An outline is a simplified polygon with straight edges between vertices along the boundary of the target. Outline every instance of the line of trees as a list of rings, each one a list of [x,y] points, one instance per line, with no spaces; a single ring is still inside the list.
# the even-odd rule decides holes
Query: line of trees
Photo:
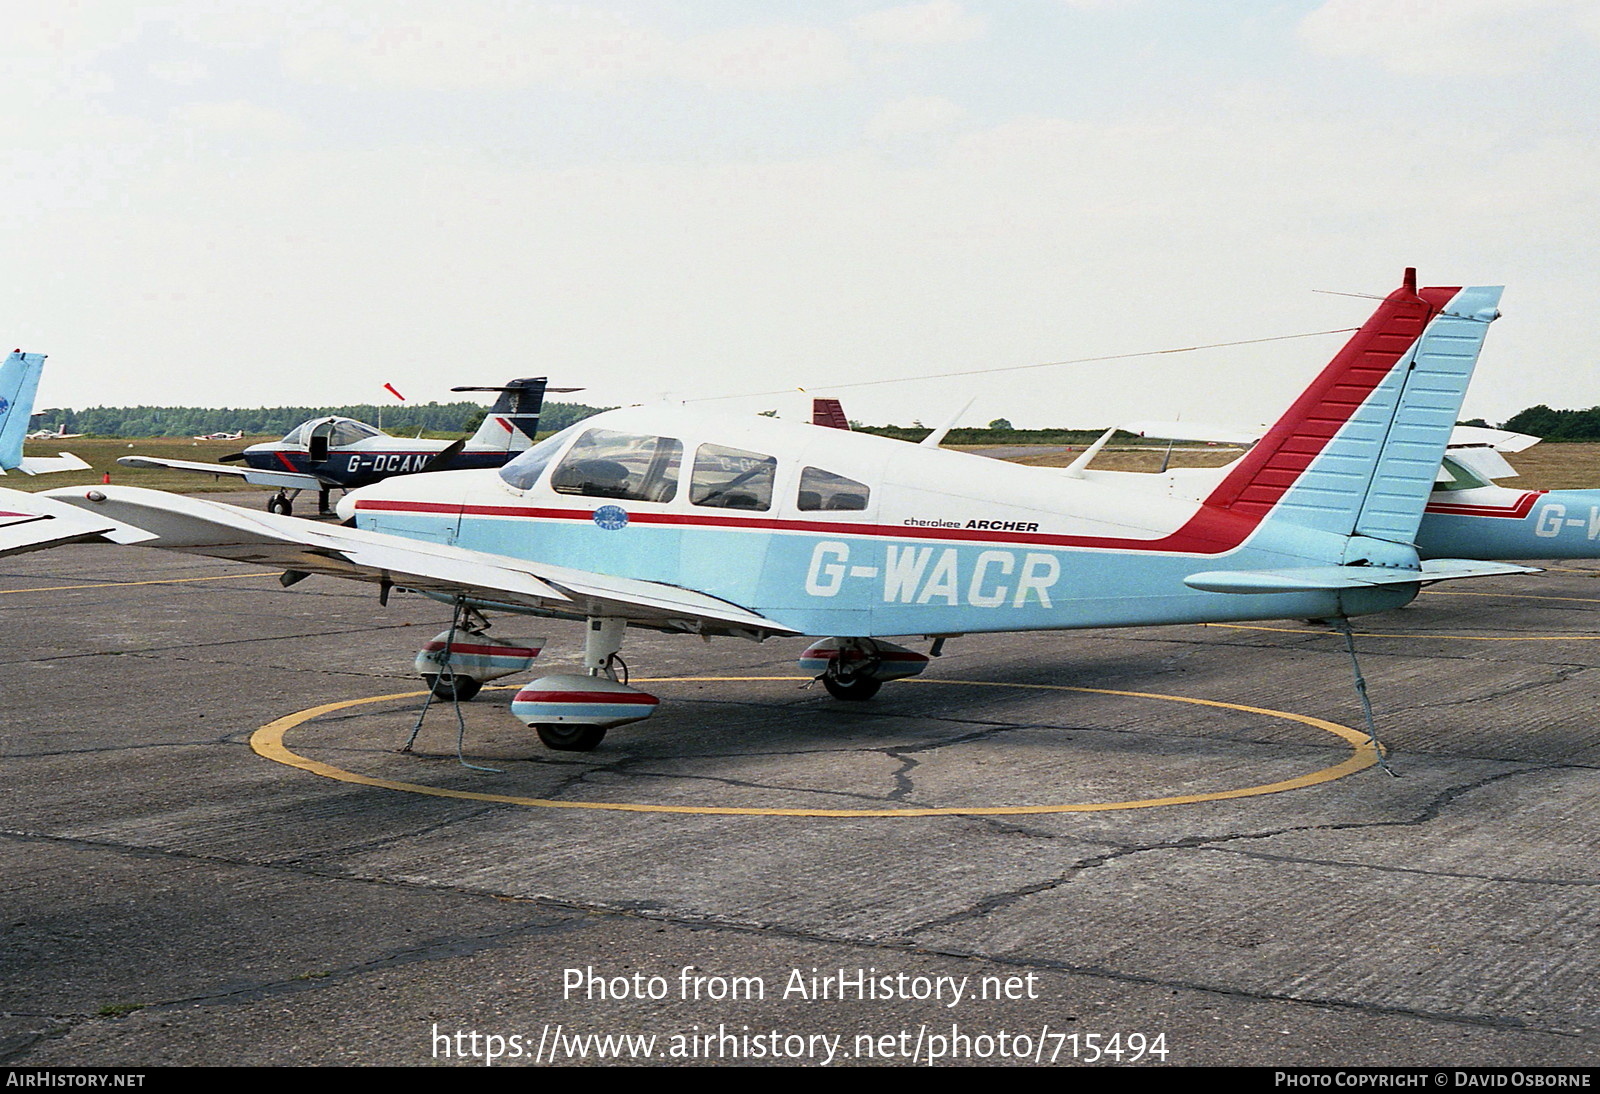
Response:
[[[284,434],[307,419],[335,414],[377,424],[381,408],[373,404],[335,407],[210,408],[137,406],[131,407],[50,408],[34,413],[29,429],[58,429],[66,432],[119,437],[191,437],[210,433],[242,431],[246,434]],[[475,430],[488,411],[481,403],[464,401],[451,403],[404,404],[381,407],[383,430],[395,434],[416,432],[467,433]],[[572,403],[546,402],[540,422],[541,430],[557,430],[608,408]]]
[[[381,408],[373,403],[335,407],[208,408],[139,406],[131,407],[50,408],[34,413],[29,429],[51,428],[73,433],[118,437],[187,437],[216,432],[241,431],[249,435],[284,434],[307,419],[329,415],[346,416],[377,425]],[[461,434],[473,432],[488,411],[481,403],[466,402],[405,404],[381,407],[382,428],[393,434],[423,432]],[[1553,441],[1600,441],[1600,406],[1584,409],[1556,410],[1542,404],[1523,410],[1506,421],[1501,428]],[[952,429],[947,444],[1018,443],[1083,444],[1098,436],[1099,430],[1015,429],[1004,418],[992,421],[987,428]],[[577,403],[546,402],[540,423],[541,431],[556,431],[609,408]],[[930,432],[921,422],[908,426],[865,426],[853,420],[852,427],[872,433],[915,441]],[[1481,418],[1465,424],[1487,425]]]
[[[1539,437],[1549,441],[1589,441],[1600,440],[1600,406],[1585,409],[1559,410],[1541,404],[1523,410],[1506,421],[1502,428]]]

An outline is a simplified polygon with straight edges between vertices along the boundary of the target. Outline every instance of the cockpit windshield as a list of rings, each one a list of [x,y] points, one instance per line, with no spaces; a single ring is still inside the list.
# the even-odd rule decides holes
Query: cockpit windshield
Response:
[[[499,472],[501,479],[516,490],[526,490],[531,488],[559,451],[561,451],[579,429],[579,425],[573,425],[538,442],[502,467]]]

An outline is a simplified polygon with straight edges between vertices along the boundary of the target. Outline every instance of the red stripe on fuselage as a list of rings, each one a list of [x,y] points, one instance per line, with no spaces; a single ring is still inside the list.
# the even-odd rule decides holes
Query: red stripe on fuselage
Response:
[[[1524,518],[1530,513],[1538,498],[1549,491],[1524,492],[1512,505],[1502,506],[1439,503],[1431,503],[1426,506],[1426,512],[1435,514],[1520,519]]]
[[[1049,546],[1212,554],[1229,550],[1241,543],[1259,522],[1224,511],[1202,509],[1178,531],[1165,537],[1148,539],[1019,533],[845,522],[824,522],[769,518],[731,518],[727,516],[629,511],[629,524],[719,528],[729,530],[799,532],[912,539],[948,540]],[[356,510],[439,514],[447,516],[482,516],[542,520],[593,521],[592,510],[375,500],[357,501]]]

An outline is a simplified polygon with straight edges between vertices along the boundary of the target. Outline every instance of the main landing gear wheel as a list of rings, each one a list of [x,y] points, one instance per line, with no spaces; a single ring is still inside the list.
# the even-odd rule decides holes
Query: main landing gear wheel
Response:
[[[552,750],[581,752],[594,750],[606,736],[607,728],[592,725],[557,723],[540,723],[533,727],[542,743]]]
[[[286,495],[280,493],[269,499],[266,508],[268,512],[288,516],[292,515],[292,503]]]
[[[425,674],[423,678],[435,698],[446,700],[468,701],[475,697],[483,686],[482,682],[472,677],[458,673],[448,681],[439,674]]]
[[[838,700],[857,701],[868,700],[877,694],[882,685],[882,681],[861,676],[838,677],[831,675],[824,675],[821,680],[829,694]]]

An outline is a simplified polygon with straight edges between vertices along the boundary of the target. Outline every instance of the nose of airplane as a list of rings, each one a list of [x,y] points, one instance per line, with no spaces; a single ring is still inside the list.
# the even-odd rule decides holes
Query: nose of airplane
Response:
[[[374,484],[370,486],[358,488],[344,493],[335,504],[335,511],[342,522],[348,523],[353,522],[357,509],[358,502],[365,496],[369,496],[374,487],[382,484]]]

